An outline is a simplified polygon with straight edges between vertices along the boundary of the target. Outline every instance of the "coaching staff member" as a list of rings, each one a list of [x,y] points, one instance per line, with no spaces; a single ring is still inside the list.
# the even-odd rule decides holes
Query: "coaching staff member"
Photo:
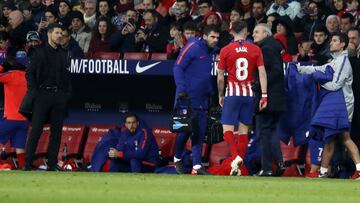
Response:
[[[282,47],[279,41],[275,40],[272,36],[271,29],[265,24],[260,24],[255,27],[253,34],[254,42],[259,45],[262,51],[267,78],[267,92],[262,92],[262,98],[268,97],[268,104],[266,108],[256,114],[256,133],[260,140],[261,150],[261,161],[262,169],[258,175],[265,176],[282,175],[283,163],[279,137],[276,134],[276,128],[278,124],[281,112],[285,111],[285,93],[283,63],[281,55]],[[272,171],[272,160],[277,164],[277,169],[274,175]]]
[[[57,157],[59,149],[64,118],[65,118],[67,104],[71,94],[71,86],[70,75],[68,68],[70,63],[67,51],[61,48],[60,42],[62,37],[62,27],[58,24],[54,23],[54,24],[49,25],[47,34],[48,36],[48,41],[41,46],[36,48],[30,59],[30,64],[26,72],[26,77],[28,85],[28,90],[31,94],[33,98],[32,109],[32,129],[27,143],[26,152],[26,161],[24,170],[31,170],[31,166],[38,143],[44,124],[49,120],[50,126],[50,141],[48,151],[48,166],[47,170],[52,171],[57,170]]]

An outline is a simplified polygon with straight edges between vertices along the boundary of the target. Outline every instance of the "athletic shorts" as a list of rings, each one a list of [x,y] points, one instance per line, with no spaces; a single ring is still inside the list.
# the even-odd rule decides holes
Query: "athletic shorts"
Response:
[[[248,125],[252,124],[254,112],[254,107],[255,99],[254,97],[242,96],[227,96],[229,97],[225,97],[224,102],[224,107],[223,105],[221,120],[222,124],[229,125],[238,125],[239,123],[240,122],[246,125]]]
[[[26,121],[11,120],[7,120],[2,118],[1,120],[0,118],[0,143],[5,144],[6,144],[6,142],[10,140],[11,147],[17,148],[24,149],[25,147],[27,136],[29,125],[30,124]]]

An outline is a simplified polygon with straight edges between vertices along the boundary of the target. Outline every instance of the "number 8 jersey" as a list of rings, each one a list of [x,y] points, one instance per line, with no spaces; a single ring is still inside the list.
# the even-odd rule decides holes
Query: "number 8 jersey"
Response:
[[[246,41],[242,40],[232,42],[220,50],[220,55],[218,69],[226,71],[228,74],[228,79],[225,96],[254,96],[254,94],[251,87],[254,80],[255,71],[257,67],[264,65],[263,58],[261,50],[258,46]]]

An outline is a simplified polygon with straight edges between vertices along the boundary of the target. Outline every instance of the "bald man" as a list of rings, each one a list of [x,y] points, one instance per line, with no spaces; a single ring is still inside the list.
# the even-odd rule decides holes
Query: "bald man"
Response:
[[[9,19],[9,23],[11,27],[10,36],[10,41],[11,45],[15,52],[18,50],[23,48],[26,43],[26,35],[29,31],[34,30],[36,30],[32,25],[25,22],[24,21],[23,15],[21,11],[17,10],[10,12]]]

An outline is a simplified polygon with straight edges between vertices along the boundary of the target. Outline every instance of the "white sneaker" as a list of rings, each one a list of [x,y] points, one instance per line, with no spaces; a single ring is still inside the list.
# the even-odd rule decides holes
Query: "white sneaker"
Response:
[[[239,156],[237,156],[231,163],[231,167],[230,176],[241,176],[241,172],[240,168],[243,162],[242,158]]]

